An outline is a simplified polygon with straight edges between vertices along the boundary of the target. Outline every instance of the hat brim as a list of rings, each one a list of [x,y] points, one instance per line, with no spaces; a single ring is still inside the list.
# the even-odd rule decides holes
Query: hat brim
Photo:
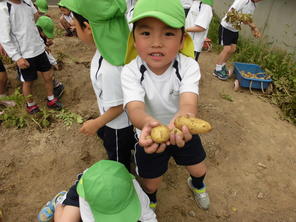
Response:
[[[184,26],[184,23],[181,22],[177,19],[176,18],[166,14],[159,11],[147,11],[139,15],[132,18],[129,23],[133,23],[143,18],[150,17],[156,18],[160,20],[166,24],[167,25],[173,28],[180,28]]]
[[[80,198],[79,205],[80,203],[80,209],[82,210],[89,211],[84,213],[89,215],[91,213],[95,219],[95,221],[114,222],[128,221],[135,222],[139,220],[141,216],[141,204],[139,199],[137,193],[136,189],[133,187],[133,192],[134,192],[127,207],[121,211],[115,214],[103,214],[103,213],[91,208],[89,204],[85,199],[85,195],[83,186],[81,180],[80,180],[77,186],[77,193],[79,194]],[[82,202],[81,198],[83,198]]]
[[[54,38],[54,34],[46,31],[43,31],[43,32],[46,36],[46,37],[50,39]]]
[[[42,13],[47,13],[48,11],[49,10],[45,10],[38,8],[38,10]]]
[[[138,54],[135,47],[134,46],[134,41],[133,34],[134,33],[130,32],[127,44],[127,49],[125,59],[125,64],[127,64],[129,63],[138,56]],[[186,31],[185,34],[185,38],[183,48],[179,52],[189,57],[194,58],[194,44],[192,39],[188,33]]]

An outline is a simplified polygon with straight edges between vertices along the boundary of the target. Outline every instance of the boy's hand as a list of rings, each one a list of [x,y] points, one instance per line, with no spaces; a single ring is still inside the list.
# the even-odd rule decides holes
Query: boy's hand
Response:
[[[257,27],[253,29],[252,28],[252,33],[255,38],[261,38],[261,34]]]
[[[177,131],[172,130],[170,136],[170,144],[175,145],[176,145],[181,148],[185,146],[185,143],[191,140],[192,139],[192,135],[189,131],[189,130],[186,126],[182,126],[182,131],[175,132]]]
[[[30,66],[29,62],[25,59],[23,58],[21,58],[17,60],[17,66],[21,69],[26,69],[30,67]]]
[[[5,56],[7,56],[7,54],[5,50],[4,49],[0,43],[0,55]]]
[[[85,122],[84,122],[82,127],[80,128],[80,132],[86,135],[95,135],[98,129],[100,128],[95,120],[89,120]]]
[[[143,127],[141,133],[139,140],[139,145],[143,147],[145,152],[149,154],[156,153],[160,153],[164,151],[166,147],[166,144],[162,143],[163,144],[158,144],[152,141],[151,136],[150,136],[152,128],[157,126],[161,124],[157,122],[150,122]]]

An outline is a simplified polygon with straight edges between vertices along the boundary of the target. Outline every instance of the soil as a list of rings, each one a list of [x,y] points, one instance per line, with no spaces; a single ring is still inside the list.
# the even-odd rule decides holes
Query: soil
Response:
[[[296,222],[296,158],[296,130],[295,126],[281,119],[281,111],[275,106],[267,102],[258,91],[250,93],[248,89],[242,89],[236,93],[233,89],[233,79],[226,81],[221,81],[211,75],[217,54],[205,51],[200,57],[200,63],[202,74],[200,89],[199,116],[208,121],[214,126],[214,131],[201,136],[207,155],[206,161],[208,168],[206,180],[207,187],[211,200],[211,207],[207,212],[198,208],[186,183],[188,175],[184,168],[176,165],[172,160],[158,194],[159,203],[156,213],[160,222],[189,222],[202,221],[219,222],[223,221],[236,222]],[[41,207],[59,191],[68,189],[75,180],[76,175],[97,161],[107,157],[101,140],[94,136],[87,137],[78,132],[81,125],[77,124],[67,127],[61,121],[56,121],[49,128],[40,130],[33,128],[16,129],[0,127],[0,209],[4,216],[2,222],[21,222],[36,221],[36,217]],[[96,100],[89,77],[89,63],[94,53],[94,47],[87,46],[74,37],[56,37],[51,48],[54,55],[61,53],[65,55],[63,59],[64,65],[63,70],[55,72],[56,77],[64,83],[66,89],[61,101],[69,110],[82,115],[85,119],[97,116],[98,112]],[[44,104],[45,91],[40,78],[34,86],[34,93],[36,100],[40,105]],[[11,83],[10,93],[18,84],[14,70],[8,69],[9,78]],[[58,14],[57,9],[50,9],[50,13],[57,22]]]

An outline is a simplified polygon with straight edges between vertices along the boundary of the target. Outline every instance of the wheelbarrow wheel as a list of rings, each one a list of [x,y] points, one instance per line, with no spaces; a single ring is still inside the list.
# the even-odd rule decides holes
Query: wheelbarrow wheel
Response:
[[[273,93],[273,85],[271,82],[266,89],[265,94],[270,95]]]
[[[236,79],[234,82],[234,91],[238,91],[240,89],[240,85],[238,80]]]

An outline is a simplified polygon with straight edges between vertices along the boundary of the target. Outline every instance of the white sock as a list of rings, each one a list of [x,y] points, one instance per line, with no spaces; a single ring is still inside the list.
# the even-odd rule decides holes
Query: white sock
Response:
[[[36,105],[36,103],[34,102],[30,102],[32,103],[27,102],[27,105],[30,107]]]
[[[220,65],[216,64],[216,71],[221,71],[223,66],[224,65]]]
[[[48,100],[50,101],[54,99],[54,95],[50,95],[52,96],[48,96]]]

